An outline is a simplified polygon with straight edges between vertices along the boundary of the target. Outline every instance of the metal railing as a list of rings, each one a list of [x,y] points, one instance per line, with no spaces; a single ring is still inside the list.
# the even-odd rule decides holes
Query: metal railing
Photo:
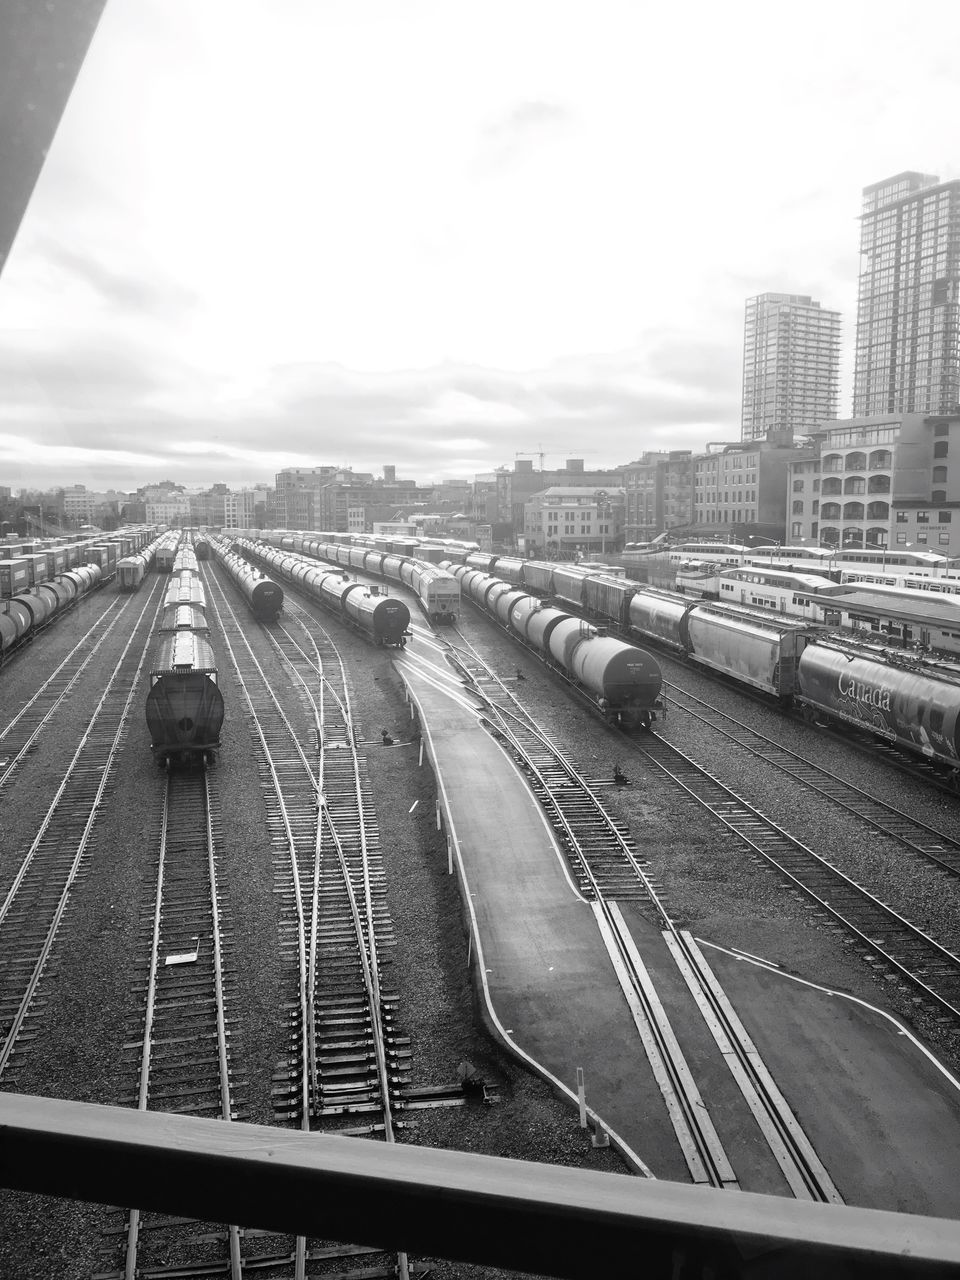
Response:
[[[654,1280],[682,1275],[685,1280],[816,1275],[818,1280],[852,1280],[956,1274],[960,1265],[960,1222],[701,1187],[486,1156],[244,1124],[2,1093],[0,1097],[0,1185],[22,1191],[151,1209],[256,1228],[564,1277],[639,1275]]]

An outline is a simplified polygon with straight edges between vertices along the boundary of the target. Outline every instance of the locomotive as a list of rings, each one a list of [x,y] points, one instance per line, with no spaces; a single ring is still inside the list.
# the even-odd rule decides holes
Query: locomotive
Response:
[[[241,553],[265,565],[285,579],[301,587],[306,593],[378,646],[403,647],[410,620],[409,609],[401,600],[380,594],[355,581],[345,580],[342,570],[320,565],[303,557],[269,547],[259,546],[245,538],[235,544]]]

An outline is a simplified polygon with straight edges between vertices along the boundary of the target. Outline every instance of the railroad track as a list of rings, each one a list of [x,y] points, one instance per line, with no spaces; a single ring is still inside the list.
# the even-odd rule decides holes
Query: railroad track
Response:
[[[29,700],[0,732],[0,791],[6,786],[29,753],[34,750],[43,730],[49,723],[129,606],[129,602],[115,598]]]
[[[650,766],[659,770],[751,848],[762,863],[780,873],[790,885],[812,901],[822,913],[856,940],[864,957],[885,967],[887,971],[916,989],[927,1006],[956,1025],[960,1020],[960,959],[839,870],[824,857],[807,847],[675,746],[651,735],[642,746],[634,742],[633,751]]]
[[[385,905],[382,863],[373,812],[355,738],[345,673],[334,645],[311,616],[288,604],[289,621],[262,628],[293,678],[299,709],[287,714],[247,635],[257,625],[239,618],[215,576],[205,570],[209,602],[218,617],[260,748],[260,773],[274,853],[275,881],[280,894],[283,953],[293,976],[287,1010],[290,1032],[288,1053],[275,1076],[273,1096],[277,1119],[306,1131],[318,1129],[394,1139],[401,1087],[409,1069],[409,1047],[393,1026],[396,997],[381,986],[380,953],[392,942],[392,929]],[[356,1255],[355,1247],[311,1249],[303,1237],[296,1239],[288,1260],[295,1280],[304,1280],[309,1262],[322,1254],[330,1261]],[[402,1253],[383,1265],[365,1269],[364,1275],[409,1275],[407,1260]]]
[[[451,648],[450,659],[487,706],[487,724],[519,763],[560,838],[581,893],[590,900],[689,1169],[693,1182],[733,1190],[739,1185],[691,1073],[617,903],[628,898],[645,898],[655,909],[670,947],[725,1061],[796,1198],[840,1202],[839,1193],[795,1119],[692,939],[675,926],[624,825],[607,813],[596,788],[609,782],[584,777],[546,738],[512,692],[460,631],[456,633],[464,648]]]
[[[227,998],[228,977],[224,954],[226,930],[217,877],[217,865],[221,843],[219,810],[210,773],[203,769],[190,772],[168,772],[165,779],[152,894],[141,919],[141,951],[144,981],[141,1016],[125,1048],[125,1068],[130,1074],[131,1091],[121,1100],[124,1105],[231,1120],[244,1118],[232,1069]],[[129,1280],[163,1270],[183,1276],[216,1273],[242,1280],[241,1237],[237,1226],[212,1226],[130,1209],[124,1230],[109,1232],[123,1241],[122,1270],[101,1273]]]
[[[723,735],[726,740],[787,775],[853,815],[877,832],[899,843],[919,857],[952,876],[960,877],[960,839],[938,830],[838,777],[814,762],[790,750],[694,694],[669,683],[671,707],[684,712]]]
[[[34,839],[11,878],[0,906],[0,952],[5,962],[0,971],[0,1078],[5,1078],[16,1056],[29,1047],[28,1022],[42,1012],[44,1004],[39,988],[72,894],[86,870],[95,823],[111,789],[115,762],[126,736],[131,706],[140,706],[136,696],[146,660],[159,591],[155,589],[147,598]],[[11,1071],[7,1087],[17,1087]]]

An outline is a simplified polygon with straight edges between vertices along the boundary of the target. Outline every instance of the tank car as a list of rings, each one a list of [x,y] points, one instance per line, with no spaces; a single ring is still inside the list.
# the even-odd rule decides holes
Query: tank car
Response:
[[[162,636],[150,677],[150,686],[146,702],[146,717],[154,759],[168,767],[175,765],[197,765],[209,762],[220,743],[220,732],[224,717],[224,706],[213,651],[205,637],[193,631],[176,631]]]
[[[214,556],[225,569],[246,599],[255,617],[262,622],[274,622],[282,610],[284,596],[282,587],[256,568],[227,549],[227,543],[217,540],[211,540],[211,549]]]
[[[383,646],[403,646],[406,642],[405,636],[410,623],[410,613],[406,605],[398,599],[381,595],[375,589],[372,591],[355,582],[342,594],[340,606],[344,615],[354,623],[356,627],[377,644]]]
[[[956,773],[960,765],[960,673],[894,656],[822,640],[807,645],[798,659],[795,701],[815,718],[821,713],[945,765]]]

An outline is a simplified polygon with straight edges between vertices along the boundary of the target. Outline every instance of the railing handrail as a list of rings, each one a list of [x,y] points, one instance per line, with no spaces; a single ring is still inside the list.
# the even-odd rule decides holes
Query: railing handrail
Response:
[[[960,1222],[739,1192],[414,1146],[58,1100],[0,1093],[0,1185],[23,1191],[142,1208],[282,1232],[566,1277],[610,1275],[750,1277],[816,1273],[819,1280],[929,1276],[960,1267]]]

